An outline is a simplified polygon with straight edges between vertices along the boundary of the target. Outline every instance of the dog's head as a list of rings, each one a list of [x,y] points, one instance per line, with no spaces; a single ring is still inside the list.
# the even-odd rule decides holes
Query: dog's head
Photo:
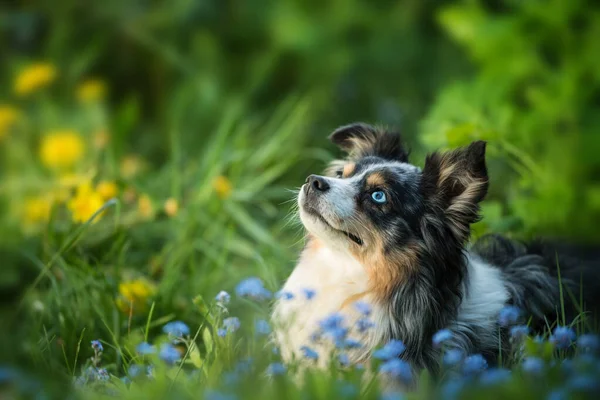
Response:
[[[349,252],[364,265],[375,269],[381,280],[397,279],[417,267],[417,257],[425,249],[433,252],[441,240],[451,240],[462,247],[468,238],[471,224],[478,220],[479,204],[487,192],[488,180],[485,162],[485,142],[477,141],[467,147],[443,153],[429,154],[422,170],[408,162],[408,154],[403,146],[399,135],[365,124],[357,123],[337,128],[329,138],[349,155],[347,159],[333,161],[324,176],[312,175],[308,177],[299,194],[300,217],[308,232],[329,247]],[[395,276],[386,276],[386,270]]]

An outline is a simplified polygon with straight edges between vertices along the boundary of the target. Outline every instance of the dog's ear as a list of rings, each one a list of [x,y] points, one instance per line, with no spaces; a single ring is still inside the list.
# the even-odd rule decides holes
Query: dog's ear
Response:
[[[377,156],[385,159],[406,162],[408,161],[408,153],[404,148],[399,134],[391,132],[360,122],[343,126],[336,129],[329,137],[332,142],[349,154],[351,159],[357,159],[366,156]]]
[[[488,177],[485,159],[486,141],[476,141],[465,147],[443,153],[436,152],[427,156],[422,175],[421,187],[428,209],[438,215],[442,214],[449,223],[452,230],[461,240],[467,239],[470,232],[470,224],[479,221],[479,204],[484,198],[488,189]]]

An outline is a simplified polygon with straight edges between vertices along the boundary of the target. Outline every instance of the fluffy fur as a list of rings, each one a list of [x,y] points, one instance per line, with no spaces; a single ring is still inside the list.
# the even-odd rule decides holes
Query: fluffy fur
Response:
[[[278,327],[276,334],[284,360],[302,359],[302,346],[309,346],[319,352],[319,365],[326,366],[332,343],[318,338],[319,322],[335,311],[345,315],[350,337],[361,341],[364,346],[350,353],[351,362],[358,363],[366,361],[374,348],[392,339],[401,339],[407,347],[401,356],[416,370],[427,368],[435,373],[440,355],[432,343],[432,336],[441,329],[448,328],[454,333],[450,345],[467,353],[482,353],[491,363],[496,358],[500,342],[507,346],[506,333],[497,323],[500,310],[509,303],[520,307],[530,319],[533,329],[543,329],[547,321],[555,321],[560,306],[557,264],[560,268],[565,292],[591,305],[597,305],[599,280],[594,265],[600,257],[594,252],[582,252],[583,257],[573,258],[571,247],[537,243],[525,245],[497,236],[488,236],[469,247],[470,225],[479,220],[479,205],[488,191],[488,176],[485,160],[486,142],[477,141],[464,148],[428,155],[423,170],[408,163],[408,155],[397,134],[361,123],[343,126],[332,133],[331,140],[349,154],[348,159],[333,161],[324,176],[310,175],[298,196],[299,214],[309,238],[298,263],[282,290],[293,295],[293,299],[281,298],[274,308],[273,319]],[[371,305],[374,328],[362,332],[355,324],[361,317],[354,305],[359,300]],[[384,192],[385,202],[374,202],[373,192]],[[567,306],[570,319],[580,311],[574,306]],[[316,290],[316,296],[309,300],[304,293],[305,289]],[[580,294],[580,281],[587,285]]]

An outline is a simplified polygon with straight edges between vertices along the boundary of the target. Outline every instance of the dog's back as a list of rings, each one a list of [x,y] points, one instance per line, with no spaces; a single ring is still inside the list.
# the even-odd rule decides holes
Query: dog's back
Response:
[[[501,269],[509,289],[512,304],[522,309],[529,316],[533,317],[531,324],[532,329],[540,333],[555,321],[570,322],[583,312],[596,315],[600,307],[600,249],[590,246],[568,244],[564,241],[548,240],[534,240],[526,244],[497,235],[487,235],[475,242],[471,250],[489,263]]]

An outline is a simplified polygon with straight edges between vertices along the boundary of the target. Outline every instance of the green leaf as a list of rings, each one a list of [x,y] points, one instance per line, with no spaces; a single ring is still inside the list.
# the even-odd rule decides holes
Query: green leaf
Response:
[[[202,333],[202,337],[204,345],[206,349],[207,354],[210,354],[213,350],[214,343],[213,340],[211,331],[209,327],[205,327]]]

